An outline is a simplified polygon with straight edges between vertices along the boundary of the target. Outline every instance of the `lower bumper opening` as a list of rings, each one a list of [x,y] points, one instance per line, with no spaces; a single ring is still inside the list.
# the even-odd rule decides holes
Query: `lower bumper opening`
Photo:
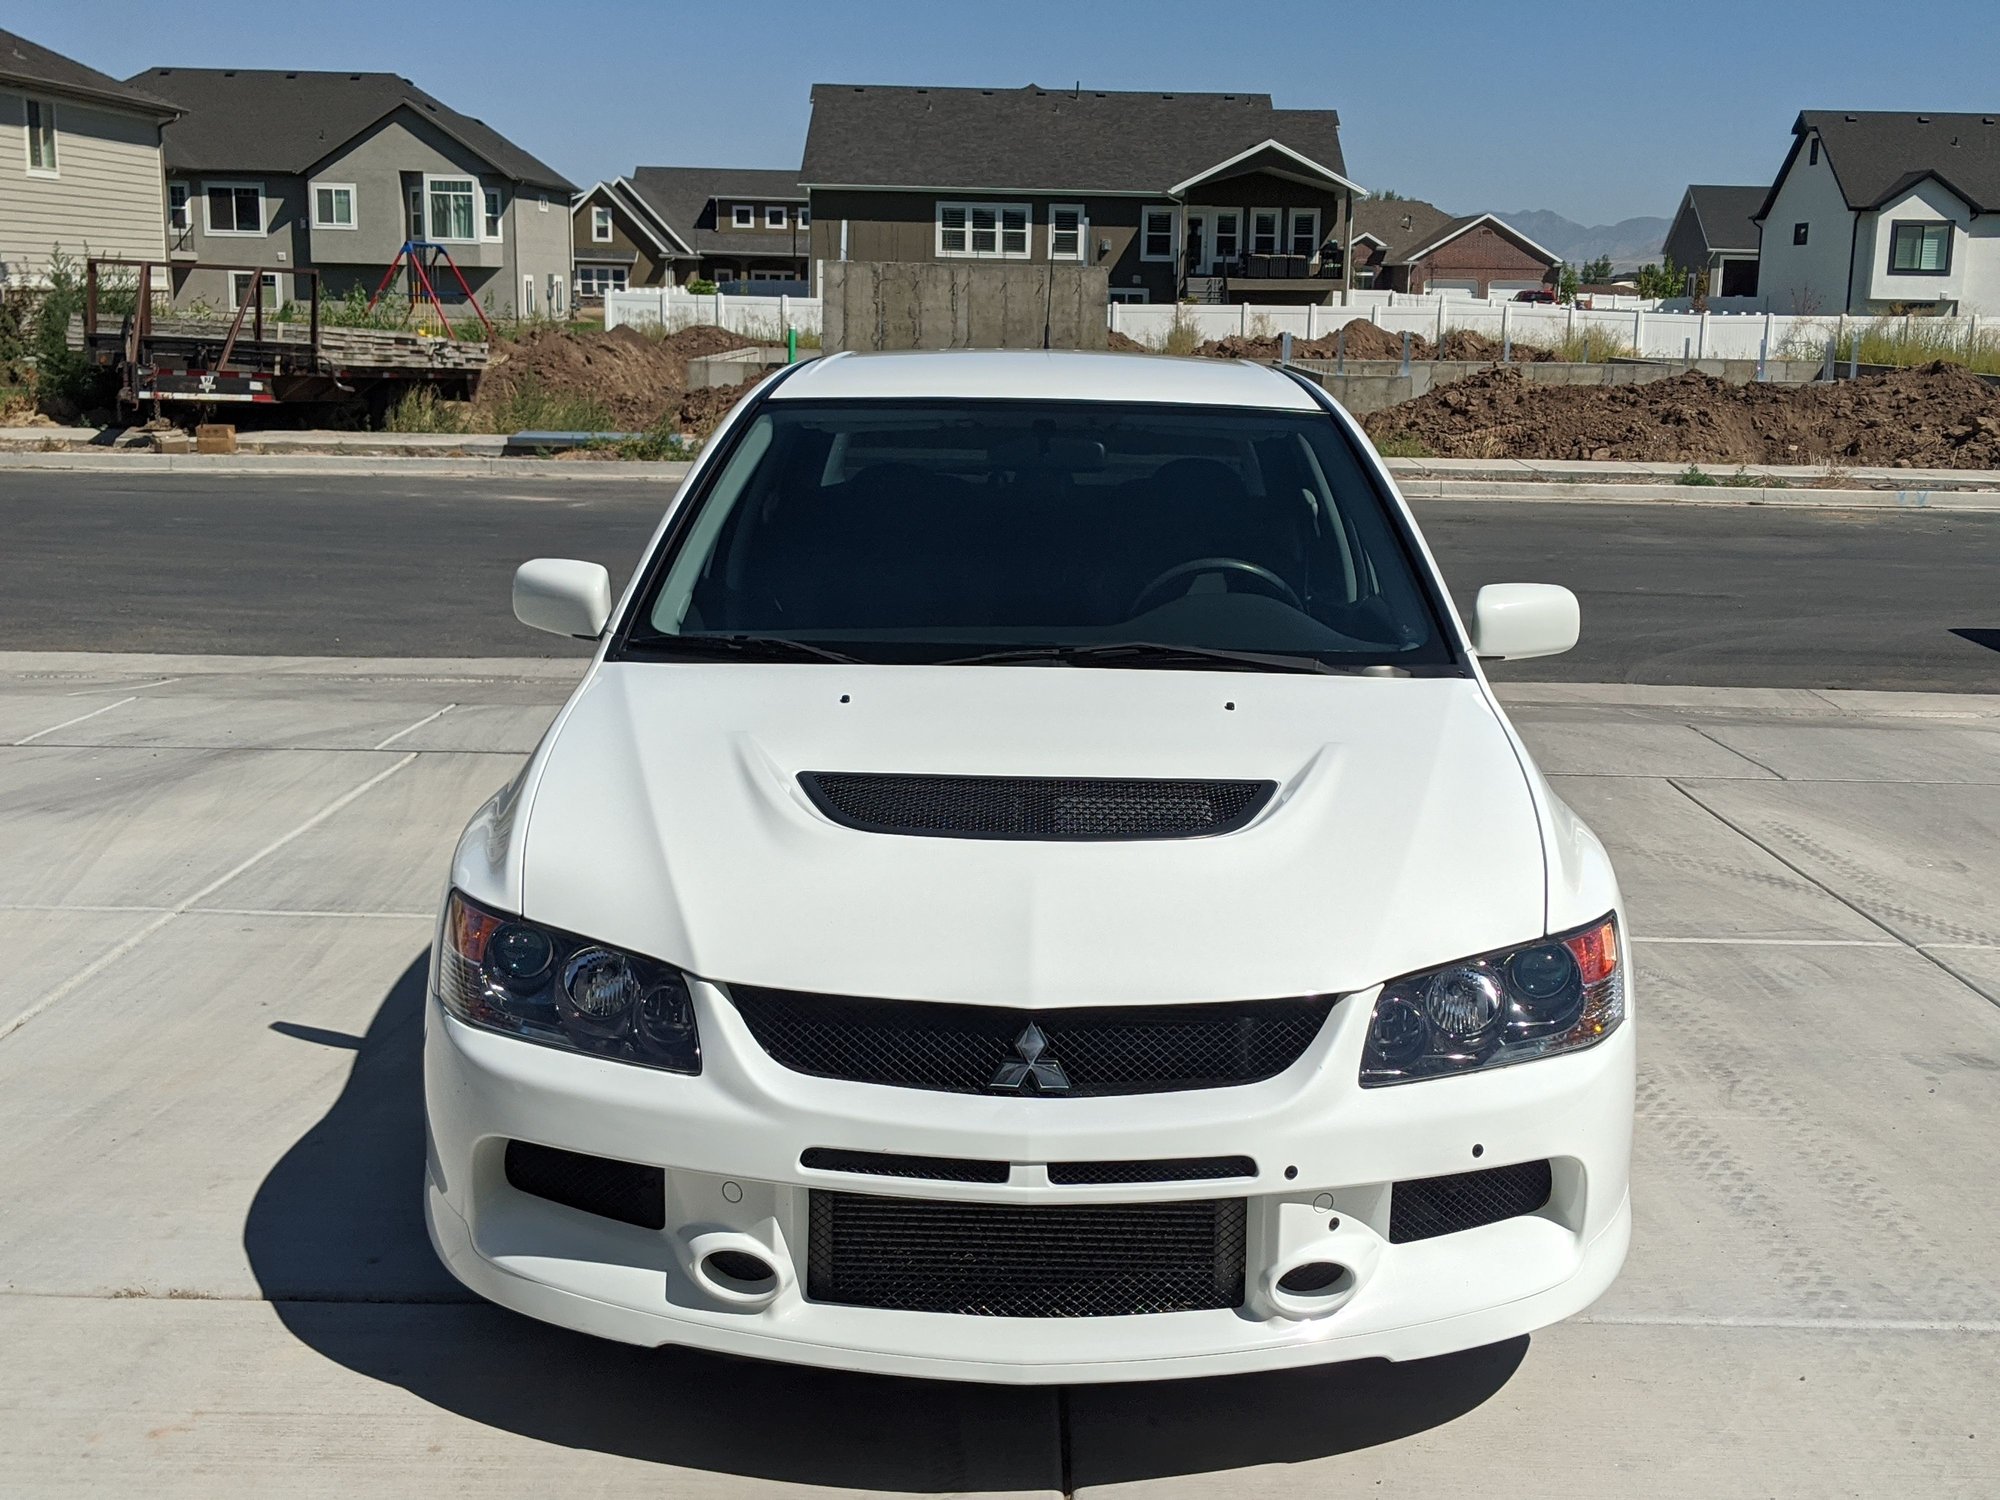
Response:
[[[1246,1203],[1241,1199],[1104,1205],[1020,1205],[957,1203],[817,1191],[810,1194],[807,1294],[812,1301],[883,1309],[1023,1318],[1097,1317],[1236,1308],[1245,1298]]]
[[[518,1191],[588,1213],[653,1230],[665,1228],[665,1174],[661,1169],[543,1146],[512,1139],[506,1145],[504,1163],[507,1182]]]
[[[1552,1165],[1547,1159],[1432,1178],[1396,1182],[1392,1187],[1389,1240],[1393,1244],[1408,1243],[1482,1227],[1510,1218],[1537,1213],[1549,1203],[1553,1188]]]

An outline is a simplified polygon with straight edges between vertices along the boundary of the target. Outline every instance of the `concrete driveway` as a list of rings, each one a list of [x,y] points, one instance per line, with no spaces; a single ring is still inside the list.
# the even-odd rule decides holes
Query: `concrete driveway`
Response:
[[[1616,852],[1630,898],[1643,991],[1636,1245],[1622,1280],[1589,1314],[1529,1339],[1434,1362],[1147,1386],[1014,1390],[852,1377],[593,1342],[472,1303],[434,1263],[417,1213],[422,1147],[417,1048],[431,911],[457,827],[531,745],[578,669],[566,662],[316,660],[0,655],[0,942],[11,956],[0,983],[0,1491],[38,1495],[730,1495],[848,1490],[1290,1495],[1993,1495],[2000,1334],[2000,697],[1523,684],[1506,690],[1545,767]]]

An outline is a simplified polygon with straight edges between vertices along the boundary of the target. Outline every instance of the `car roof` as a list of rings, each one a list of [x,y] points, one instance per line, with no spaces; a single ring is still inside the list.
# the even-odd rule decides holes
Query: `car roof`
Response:
[[[944,350],[872,353],[845,352],[812,361],[770,391],[771,399],[1025,399],[1195,405],[1312,411],[1320,409],[1307,390],[1270,367],[1246,361],[1087,351]]]

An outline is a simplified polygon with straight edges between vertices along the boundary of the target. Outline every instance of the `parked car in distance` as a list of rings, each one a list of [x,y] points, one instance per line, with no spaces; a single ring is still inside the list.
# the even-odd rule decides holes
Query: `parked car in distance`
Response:
[[[1357,425],[1306,378],[1260,365],[1098,353],[837,354],[777,373],[740,402],[703,452],[619,602],[601,565],[541,558],[520,567],[513,602],[524,623],[598,643],[596,657],[522,772],[473,817],[454,855],[426,1006],[427,1222],[441,1258],[467,1286],[510,1309],[605,1337],[905,1375],[1019,1383],[1194,1377],[1366,1357],[1408,1360],[1517,1336],[1583,1309],[1614,1280],[1628,1245],[1635,1025],[1622,902],[1603,848],[1541,777],[1483,677],[1480,660],[1557,654],[1577,639],[1576,598],[1547,584],[1488,584],[1462,622],[1394,482]]]
[[[1554,288],[1541,287],[1523,289],[1517,292],[1513,300],[1529,303],[1553,304],[1559,299]]]

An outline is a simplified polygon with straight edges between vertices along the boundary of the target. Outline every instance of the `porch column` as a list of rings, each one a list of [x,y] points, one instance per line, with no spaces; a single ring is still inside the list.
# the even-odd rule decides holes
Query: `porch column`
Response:
[[[1352,253],[1354,240],[1352,215],[1354,202],[1353,192],[1350,187],[1343,195],[1344,241],[1341,298],[1341,306],[1348,307],[1351,301],[1352,273]]]

